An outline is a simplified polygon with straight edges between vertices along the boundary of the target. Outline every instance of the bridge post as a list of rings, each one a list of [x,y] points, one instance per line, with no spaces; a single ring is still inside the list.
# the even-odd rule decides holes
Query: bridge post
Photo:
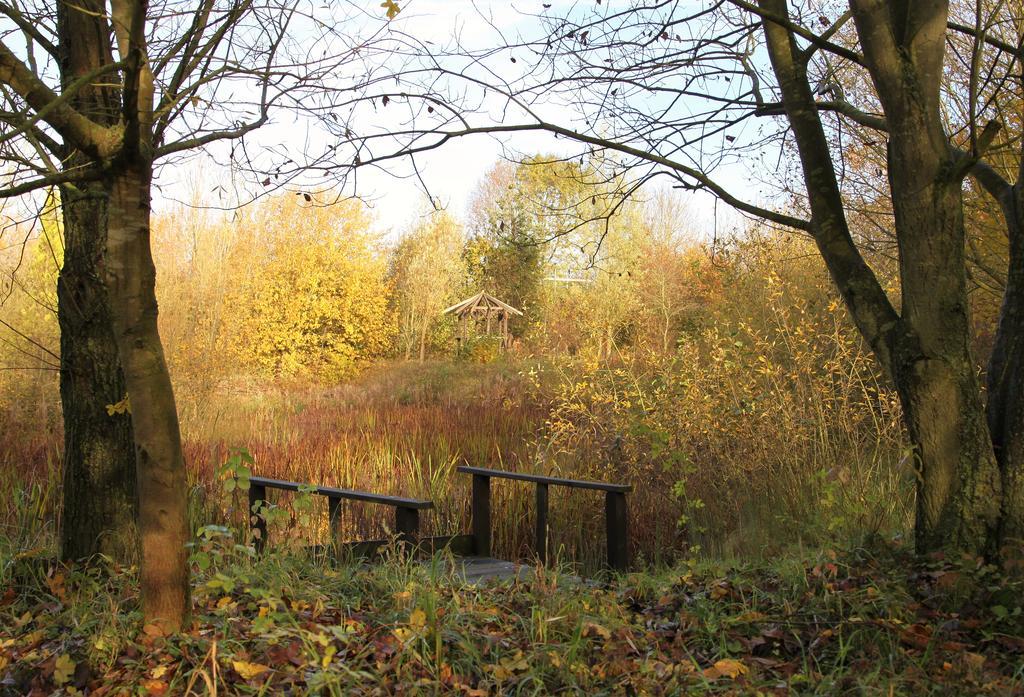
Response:
[[[411,551],[417,540],[419,524],[419,511],[414,508],[407,508],[399,506],[395,508],[395,527],[398,534],[399,540],[404,546]]]
[[[342,535],[342,498],[329,495],[328,501],[329,527],[334,556],[337,558],[340,557],[343,542]]]
[[[262,554],[266,544],[267,530],[267,523],[262,511],[266,504],[266,486],[250,483],[248,494],[248,501],[249,505],[247,518],[250,526],[250,536],[253,541],[254,548],[257,554]],[[259,512],[257,512],[257,504],[259,504]]]
[[[606,491],[606,527],[608,558],[608,563],[610,568],[617,571],[625,571],[628,566],[628,522],[625,493],[617,491]]]
[[[490,477],[485,475],[473,474],[472,483],[472,500],[471,505],[472,531],[476,556],[491,557],[491,518],[490,495]]]
[[[536,488],[536,517],[535,538],[536,554],[541,565],[547,564],[548,532],[548,485],[543,483],[537,483]]]

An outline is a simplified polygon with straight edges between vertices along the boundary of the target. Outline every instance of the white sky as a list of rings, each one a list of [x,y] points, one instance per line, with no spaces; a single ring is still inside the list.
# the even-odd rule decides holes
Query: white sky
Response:
[[[411,0],[399,2],[404,10],[395,21],[398,27],[422,40],[442,44],[457,31],[465,48],[471,48],[474,41],[483,44],[494,39],[493,31],[481,16],[489,16],[494,25],[513,36],[530,21],[522,12],[540,12],[543,0]],[[455,216],[464,217],[471,197],[481,179],[502,155],[502,145],[493,136],[479,135],[451,141],[440,148],[417,156],[417,166],[432,195]],[[398,178],[377,170],[364,169],[359,172],[358,195],[369,203],[382,231],[398,232],[406,228],[428,205],[421,184],[414,178]],[[194,201],[197,197],[217,206],[216,186],[223,185],[230,189],[230,172],[217,170],[206,158],[199,158],[186,167],[166,168],[159,172],[154,193],[155,210],[159,211],[174,201]],[[730,209],[704,194],[687,194],[700,229],[695,232],[710,238],[716,228],[719,233],[736,225],[737,217]],[[503,140],[511,152],[565,152],[566,145],[545,134],[523,133]],[[716,172],[716,178],[730,189],[756,201],[763,196],[752,190],[748,174],[742,167],[732,166]],[[298,124],[277,122],[261,129],[259,138],[284,143],[297,140],[304,133]],[[575,3],[553,0],[554,11]],[[394,170],[408,172],[408,163],[396,161]],[[372,8],[379,0],[366,0]],[[614,5],[624,0],[604,0]]]

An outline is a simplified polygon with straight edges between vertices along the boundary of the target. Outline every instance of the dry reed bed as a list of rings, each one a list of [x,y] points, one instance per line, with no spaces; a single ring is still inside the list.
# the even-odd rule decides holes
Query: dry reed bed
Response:
[[[844,530],[867,531],[898,527],[908,509],[899,430],[892,418],[872,423],[876,410],[846,400],[864,392],[844,384],[839,398],[815,383],[809,400],[806,381],[770,390],[772,409],[752,415],[732,409],[729,390],[737,389],[738,376],[715,376],[720,367],[686,368],[696,379],[683,388],[662,391],[665,381],[620,368],[570,372],[569,378],[536,380],[529,366],[440,363],[383,365],[344,385],[325,388],[306,385],[229,385],[203,398],[181,389],[186,463],[190,471],[193,526],[229,523],[244,530],[247,500],[241,492],[225,493],[219,469],[235,448],[244,448],[255,458],[254,473],[280,479],[431,499],[437,507],[422,517],[425,534],[450,534],[469,530],[469,477],[454,472],[460,464],[634,483],[629,499],[632,552],[639,562],[669,561],[696,543],[711,554],[770,554],[799,539],[809,544],[835,537]],[[32,432],[22,429],[0,451],[0,494],[16,504],[0,510],[5,537],[21,549],[51,546],[60,520],[60,430]],[[605,557],[603,503],[600,493],[556,488],[551,490],[551,555],[592,569]],[[528,483],[495,480],[492,495],[495,553],[510,558],[529,559],[533,552],[534,490]],[[275,543],[321,543],[327,536],[326,501],[316,496],[310,505],[285,492],[271,494],[288,516],[270,531]],[[392,509],[354,502],[344,508],[343,523],[348,539],[377,539],[390,534]],[[679,480],[686,481],[686,497],[679,496]],[[680,528],[683,513],[692,523]]]
[[[197,520],[242,523],[245,502],[240,495],[224,495],[218,481],[218,468],[233,448],[244,447],[256,461],[253,471],[261,476],[431,499],[437,507],[422,518],[425,534],[450,534],[469,530],[469,477],[455,473],[456,466],[466,464],[516,471],[555,470],[570,476],[597,476],[599,472],[558,457],[558,462],[539,462],[549,408],[542,400],[526,398],[518,377],[503,367],[437,364],[420,368],[400,365],[389,371],[378,369],[352,384],[332,389],[288,388],[226,393],[214,400],[217,410],[190,420],[185,429],[186,455],[198,502]],[[604,557],[603,500],[599,494],[558,489],[552,492],[552,547],[560,558],[593,567]],[[493,487],[494,542],[496,554],[528,560],[533,552],[533,487],[524,483],[495,481]],[[347,538],[374,539],[390,534],[390,508],[354,503],[345,506],[342,520]],[[326,501],[316,500],[312,527],[301,531],[293,494],[273,492],[273,502],[290,510],[290,522],[270,534],[306,543],[326,540]],[[632,502],[635,537],[649,548],[640,551],[650,559],[656,541],[642,532],[666,516],[641,501],[652,492],[641,484]]]

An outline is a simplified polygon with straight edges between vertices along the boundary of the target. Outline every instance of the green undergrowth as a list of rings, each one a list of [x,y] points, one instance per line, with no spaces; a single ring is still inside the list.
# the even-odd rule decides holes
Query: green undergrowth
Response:
[[[703,562],[598,581],[581,581],[558,570],[540,569],[528,580],[471,586],[457,582],[443,558],[415,563],[393,558],[375,566],[340,565],[279,552],[256,560],[246,547],[232,545],[226,531],[220,545],[209,547],[194,571],[193,622],[187,631],[169,637],[140,619],[135,571],[100,559],[88,565],[59,566],[34,556],[0,558],[0,695],[85,694],[549,695],[817,694],[826,695],[1020,694],[1024,686],[1023,583],[978,562],[915,558],[897,549],[803,554],[756,566]]]

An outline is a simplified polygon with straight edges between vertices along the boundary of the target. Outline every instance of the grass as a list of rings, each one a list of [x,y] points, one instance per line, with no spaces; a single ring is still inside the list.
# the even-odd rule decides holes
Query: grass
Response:
[[[385,365],[339,387],[229,385],[205,399],[185,400],[182,419],[196,530],[192,627],[172,637],[142,624],[138,609],[136,569],[101,560],[65,567],[52,562],[59,507],[59,429],[12,440],[0,454],[0,493],[13,503],[0,511],[0,694],[515,694],[866,694],[1020,694],[1024,688],[1022,581],[972,560],[919,559],[887,544],[840,554],[777,544],[761,555],[743,555],[744,561],[672,561],[679,504],[666,494],[666,482],[637,475],[630,499],[634,554],[648,570],[581,583],[574,575],[603,559],[603,508],[591,492],[552,492],[551,518],[557,562],[525,582],[477,587],[459,583],[443,557],[415,564],[392,551],[386,562],[372,567],[329,563],[303,551],[326,538],[326,513],[301,496],[283,495],[277,523],[270,531],[274,553],[257,560],[244,542],[245,493],[223,487],[223,465],[233,447],[245,447],[254,457],[258,474],[433,499],[439,507],[423,519],[426,534],[468,529],[468,478],[452,474],[457,464],[554,471],[581,477],[608,475],[598,446],[546,453],[545,431],[552,410],[525,366],[430,363]],[[494,484],[494,542],[501,557],[530,559],[533,491],[526,483],[501,482]],[[389,510],[353,504],[345,510],[345,529],[353,540],[387,535]]]
[[[194,621],[190,630],[171,637],[141,623],[137,610],[135,571],[98,560],[89,566],[57,567],[30,557],[5,560],[0,585],[0,694],[246,694],[409,695],[574,694],[609,695],[753,694],[864,695],[1019,694],[1024,687],[1021,583],[978,563],[915,559],[896,549],[791,557],[760,565],[697,564],[623,576],[604,584],[582,583],[556,569],[540,569],[530,581],[470,587],[448,573],[442,559],[424,565],[395,558],[379,566],[336,565],[282,552],[255,560],[222,530],[205,537],[214,562],[194,577]]]

